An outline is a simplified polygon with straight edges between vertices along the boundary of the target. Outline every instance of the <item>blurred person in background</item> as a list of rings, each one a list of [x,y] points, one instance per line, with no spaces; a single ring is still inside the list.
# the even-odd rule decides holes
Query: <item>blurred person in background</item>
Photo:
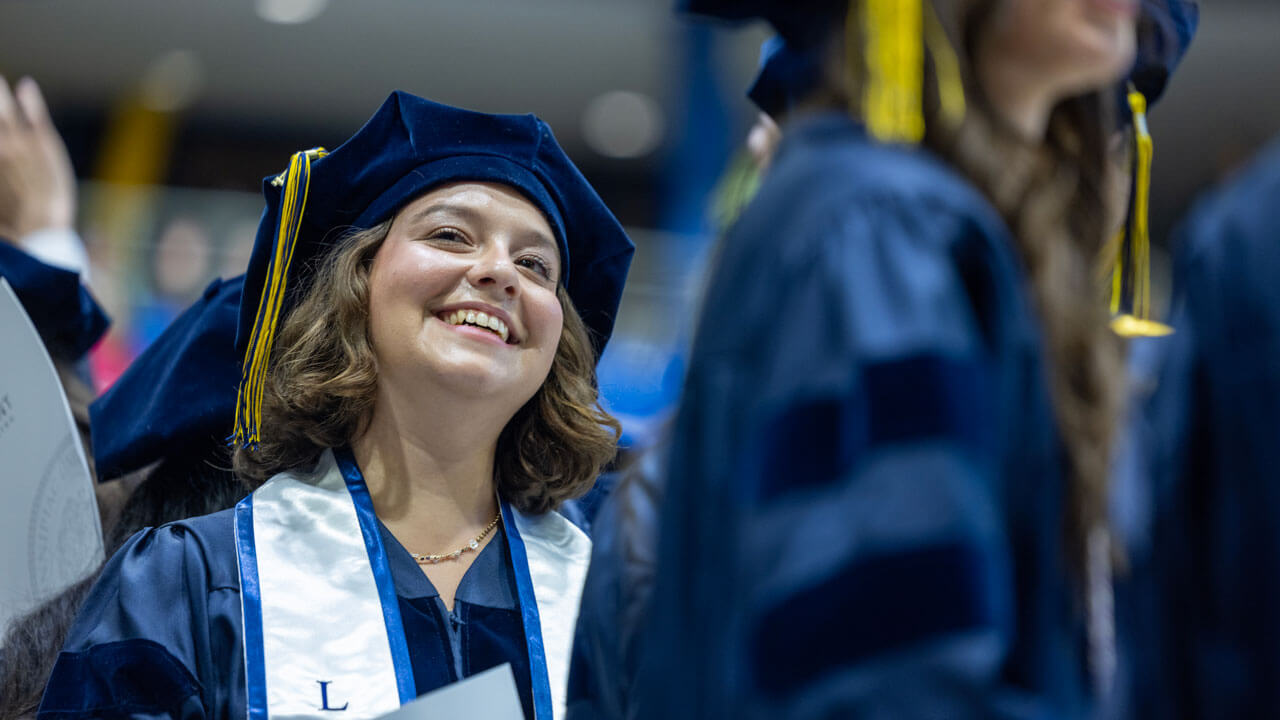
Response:
[[[232,507],[246,492],[230,470],[231,455],[225,440],[231,429],[240,366],[233,349],[243,279],[227,282],[217,281],[151,345],[89,410],[98,480],[130,489],[114,527],[105,533],[105,550],[108,558],[139,530]],[[101,569],[11,624],[0,645],[0,720],[34,718],[50,673],[69,630]]]
[[[0,275],[7,279],[36,327],[54,363],[84,444],[86,457],[93,458],[89,443],[89,405],[96,393],[86,357],[89,351],[104,335],[110,322],[84,283],[89,275],[88,253],[75,229],[77,188],[73,168],[62,139],[53,124],[40,89],[32,78],[22,78],[11,93],[8,83],[0,77]],[[108,536],[122,505],[134,486],[128,481],[100,483],[95,489],[104,534]]]
[[[703,307],[668,464],[658,569],[641,683],[643,717],[1089,717],[1109,693],[1115,675],[1106,482],[1123,381],[1119,342],[1111,332],[1093,268],[1108,234],[1107,142],[1114,125],[1111,92],[1133,60],[1135,5],[1071,0],[688,2],[693,12],[732,19],[765,18],[792,45],[823,57],[824,79],[789,122],[760,190],[726,238]]]
[[[1140,359],[1144,376],[1155,379],[1141,413],[1137,440],[1148,477],[1150,582],[1138,611],[1146,620],[1146,684],[1139,688],[1143,718],[1260,718],[1280,715],[1280,561],[1280,345],[1280,140],[1275,141],[1232,178],[1198,202],[1176,233],[1171,323],[1176,333],[1151,345]]]
[[[665,467],[670,441],[670,420],[665,420],[642,442],[633,462],[623,468],[615,488],[602,503],[592,529],[592,559],[585,584],[575,637],[568,693],[568,716],[573,720],[588,718],[639,718],[637,677],[646,648],[643,629],[647,618],[656,562],[657,535]],[[717,192],[716,203],[725,223],[731,223],[750,200],[777,147],[779,127],[793,107],[815,88],[819,76],[816,58],[800,55],[776,36],[763,43],[758,73],[747,93],[760,112],[745,141],[750,167],[734,162]]]
[[[364,717],[384,714],[418,695],[509,662],[527,718],[561,716],[571,637],[591,542],[555,509],[588,489],[615,451],[617,425],[599,406],[593,369],[611,329],[634,246],[538,118],[468,112],[397,92],[341,148],[297,153],[286,172],[264,182],[267,207],[246,277],[235,343],[244,360],[234,419],[235,471],[256,490],[232,510],[135,534],[105,566],[53,670],[40,712],[47,717],[224,717],[343,712]]]

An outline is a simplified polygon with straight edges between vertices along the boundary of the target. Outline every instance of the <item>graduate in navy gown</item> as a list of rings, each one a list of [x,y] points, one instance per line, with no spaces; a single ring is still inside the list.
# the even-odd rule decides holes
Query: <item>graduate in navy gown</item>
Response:
[[[948,717],[1088,717],[1111,683],[1114,662],[1105,502],[1109,446],[1120,397],[1120,354],[1092,268],[1106,238],[1105,147],[1113,122],[1106,101],[1133,59],[1134,23],[1132,7],[1072,1],[987,3],[961,17],[950,2],[689,2],[694,10],[723,17],[763,17],[795,47],[818,47],[832,73],[811,100],[814,111],[791,118],[759,193],[727,236],[707,293],[673,438],[642,687],[642,717]]]
[[[664,423],[646,443],[636,463],[627,469],[604,502],[592,527],[593,552],[578,619],[568,691],[570,720],[638,718],[637,676],[647,649],[644,632],[653,584],[661,498],[669,441],[669,423]],[[762,45],[760,67],[747,95],[760,111],[760,117],[747,138],[756,176],[767,169],[776,141],[777,125],[815,86],[820,76],[813,57],[801,55],[775,35]],[[724,188],[721,198],[740,192],[745,195],[729,201],[739,213],[757,179],[737,188]]]
[[[1280,562],[1280,383],[1280,157],[1280,141],[1274,141],[1245,168],[1198,203],[1175,235],[1174,293],[1171,320],[1176,332],[1154,347],[1147,360],[1155,383],[1144,410],[1143,456],[1150,479],[1150,550],[1155,579],[1142,610],[1154,625],[1146,656],[1147,685],[1141,686],[1144,716],[1164,718],[1260,718],[1280,715]]]
[[[376,717],[425,692],[509,662],[527,718],[548,719],[561,716],[571,636],[591,542],[555,508],[587,490],[614,451],[616,424],[598,407],[593,365],[609,334],[634,246],[537,117],[476,114],[397,92],[341,148],[299,152],[282,175],[264,180],[267,207],[245,280],[235,341],[242,363],[234,413],[235,471],[255,489],[236,509],[140,532],[107,563],[56,665],[40,711],[44,717],[227,717],[342,712],[344,717]]]

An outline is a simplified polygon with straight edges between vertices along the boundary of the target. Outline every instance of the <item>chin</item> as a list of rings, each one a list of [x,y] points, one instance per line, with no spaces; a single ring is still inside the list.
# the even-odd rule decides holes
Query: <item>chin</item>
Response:
[[[1066,84],[1072,96],[1108,89],[1121,83],[1132,66],[1136,51],[1134,38],[1131,33],[1122,33],[1108,37],[1098,37],[1096,33],[1074,56],[1071,62],[1064,66],[1064,74],[1069,74],[1071,78]]]
[[[541,383],[531,386],[528,377],[516,377],[488,363],[451,363],[433,368],[434,382],[456,394],[480,400],[495,401],[518,408],[528,401],[537,391]]]

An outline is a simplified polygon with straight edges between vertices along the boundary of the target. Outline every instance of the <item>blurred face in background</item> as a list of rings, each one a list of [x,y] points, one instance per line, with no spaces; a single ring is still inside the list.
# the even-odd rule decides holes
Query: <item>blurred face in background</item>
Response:
[[[979,35],[976,61],[980,78],[987,93],[998,108],[1012,100],[1035,98],[1036,102],[1051,106],[1062,100],[1112,86],[1126,73],[1133,61],[1135,50],[1135,26],[1139,0],[995,0]]]

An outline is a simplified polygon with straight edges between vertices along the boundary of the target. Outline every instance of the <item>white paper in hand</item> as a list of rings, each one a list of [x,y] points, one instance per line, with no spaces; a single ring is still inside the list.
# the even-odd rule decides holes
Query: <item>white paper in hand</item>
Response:
[[[424,695],[379,719],[385,720],[525,720],[510,664],[503,664]]]
[[[0,634],[14,617],[29,611],[94,570],[103,560],[102,534],[92,478],[61,383],[36,330],[7,282],[0,278],[0,514],[0,573],[6,580],[0,584]]]

